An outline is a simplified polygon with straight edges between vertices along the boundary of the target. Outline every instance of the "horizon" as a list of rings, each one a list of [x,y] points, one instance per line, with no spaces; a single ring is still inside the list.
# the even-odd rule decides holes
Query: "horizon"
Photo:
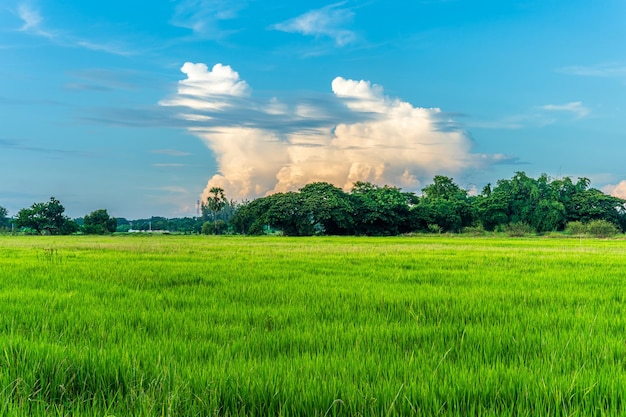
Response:
[[[475,192],[520,170],[535,178],[544,173],[551,177],[590,178],[593,188],[626,199],[626,170],[621,153],[626,137],[624,45],[626,2],[612,0],[594,5],[582,0],[547,2],[536,0],[498,1],[430,0],[419,1],[263,2],[204,0],[157,3],[138,1],[133,8],[118,0],[103,5],[72,1],[61,5],[49,0],[8,0],[0,9],[1,111],[0,156],[0,203],[10,214],[54,196],[62,202],[69,217],[78,218],[104,207],[114,217],[132,219],[196,217],[196,202],[213,186],[223,187],[228,199],[241,200],[298,189],[310,182],[325,181],[344,189],[357,180],[419,193],[437,175],[449,176],[463,189]]]

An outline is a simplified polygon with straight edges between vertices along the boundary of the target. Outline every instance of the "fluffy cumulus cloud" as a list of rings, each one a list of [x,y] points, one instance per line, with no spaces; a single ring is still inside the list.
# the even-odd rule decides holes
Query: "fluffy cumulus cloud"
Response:
[[[210,71],[206,65],[186,63],[181,70],[187,77],[179,83],[178,94],[161,102],[162,106],[177,106],[180,117],[190,122],[189,130],[203,140],[216,156],[220,172],[209,178],[204,197],[212,186],[222,187],[231,199],[253,198],[275,192],[294,190],[314,181],[326,181],[348,190],[357,181],[368,181],[378,184],[396,185],[408,190],[418,190],[436,174],[457,175],[468,169],[502,162],[503,155],[485,155],[471,153],[472,142],[466,133],[459,129],[438,108],[421,108],[404,101],[385,96],[383,88],[369,82],[337,78],[332,81],[332,94],[325,100],[312,100],[308,102],[286,103],[274,98],[265,101],[253,98],[249,86],[230,67],[217,64]],[[345,111],[333,111],[334,107]]]
[[[604,187],[603,187],[602,191],[608,194],[624,199],[626,199],[626,180],[622,180],[617,184],[610,184]]]

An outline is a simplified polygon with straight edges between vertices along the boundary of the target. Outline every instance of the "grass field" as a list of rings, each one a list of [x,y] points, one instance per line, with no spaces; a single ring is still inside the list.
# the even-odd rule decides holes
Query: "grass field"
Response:
[[[323,238],[164,236],[71,237],[0,237],[0,415],[150,416],[273,415],[296,416],[477,415],[510,416],[626,415],[626,241],[617,240],[468,238],[464,237]]]

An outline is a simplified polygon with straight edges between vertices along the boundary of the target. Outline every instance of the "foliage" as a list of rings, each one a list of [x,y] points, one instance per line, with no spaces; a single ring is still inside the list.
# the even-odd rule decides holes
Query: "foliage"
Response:
[[[431,416],[622,415],[626,401],[624,288],[623,257],[625,241],[588,239],[582,246],[574,239],[525,239],[422,236],[418,238],[229,238],[186,236],[52,238],[48,239],[0,237],[0,290],[3,295],[0,312],[0,385],[3,389],[0,414],[10,416],[333,416]]]
[[[308,212],[309,220],[313,227],[319,234],[332,235],[345,235],[354,234],[355,225],[353,200],[339,188],[328,183],[320,182],[316,182],[307,185],[299,190],[303,200],[303,209]]]
[[[227,228],[226,224],[222,219],[218,219],[215,224],[210,221],[203,223],[201,230],[202,235],[206,235],[217,234],[221,234],[225,232]]]
[[[8,216],[8,210],[4,207],[0,206],[0,229],[2,228],[6,228],[10,227],[10,222]]]
[[[616,226],[612,223],[606,220],[593,220],[587,224],[587,229],[588,233],[596,237],[603,238],[610,237],[615,235],[619,232]]]
[[[536,230],[528,224],[521,222],[515,222],[504,226],[502,229],[504,233],[511,237],[522,237],[533,234]]]
[[[61,203],[52,196],[49,201],[44,203],[35,203],[29,208],[21,209],[17,214],[15,220],[15,225],[19,228],[28,228],[33,230],[38,234],[50,234],[54,235],[59,234],[64,235],[73,233],[78,231],[78,225],[62,213],[66,210]]]
[[[375,236],[396,235],[413,231],[411,225],[411,207],[416,201],[415,194],[403,192],[399,188],[386,185],[382,187],[366,182],[355,182],[351,194],[354,208],[355,230],[356,234]]]
[[[530,178],[523,172],[518,172],[509,180],[499,180],[496,186],[487,185],[478,196],[470,196],[448,176],[435,176],[432,184],[423,188],[421,197],[392,186],[380,186],[367,182],[356,182],[349,194],[329,183],[318,182],[306,185],[297,192],[280,193],[246,202],[237,207],[230,223],[235,233],[250,234],[264,234],[267,230],[276,229],[289,236],[303,236],[315,234],[332,235],[395,235],[416,232],[450,232],[459,233],[467,228],[478,227],[488,231],[505,229],[514,235],[563,231],[568,222],[603,219],[626,228],[625,201],[589,188],[589,179],[581,178],[575,183],[569,178],[552,180],[544,174],[537,179]]]
[[[82,226],[81,227],[82,232],[86,234],[99,234],[99,235],[112,233],[116,231],[117,227],[117,219],[110,217],[106,209],[98,209],[89,214],[84,217]]]
[[[466,190],[461,189],[451,178],[443,176],[435,176],[432,184],[426,187],[422,191],[423,195],[418,204],[413,211],[417,213],[418,224],[422,228],[427,227],[428,230],[433,230],[432,225],[437,225],[436,231],[442,232],[459,232],[465,227],[473,225],[474,221],[474,215]]]
[[[587,225],[584,224],[580,221],[571,221],[566,224],[565,232],[570,235],[577,236],[581,236],[586,234],[587,232]]]
[[[537,232],[542,233],[557,230],[563,230],[569,221],[580,221],[586,223],[592,220],[604,219],[620,225],[625,213],[620,209],[625,201],[605,194],[598,190],[588,188],[590,181],[586,178],[581,178],[575,183],[568,177],[561,179],[551,180],[544,174],[537,179],[530,178],[523,172],[518,172],[509,180],[499,180],[493,190],[488,185],[476,200],[476,210],[479,219],[486,230],[492,230],[499,226],[511,223],[524,223],[530,226]]]
[[[208,210],[212,214],[212,218],[214,226],[214,234],[218,234],[219,232],[217,225],[217,221],[219,213],[227,206],[228,202],[225,196],[225,193],[223,189],[219,187],[212,187],[209,191],[209,196],[207,197],[207,201],[203,203],[202,208],[203,212]]]

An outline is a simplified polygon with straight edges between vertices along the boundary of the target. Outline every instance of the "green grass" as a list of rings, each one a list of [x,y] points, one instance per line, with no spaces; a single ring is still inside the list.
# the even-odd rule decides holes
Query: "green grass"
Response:
[[[152,416],[271,415],[297,416],[378,415],[516,415],[626,415],[626,242],[619,240],[465,238],[461,237],[328,238],[144,236],[76,237],[0,237],[0,415]]]

